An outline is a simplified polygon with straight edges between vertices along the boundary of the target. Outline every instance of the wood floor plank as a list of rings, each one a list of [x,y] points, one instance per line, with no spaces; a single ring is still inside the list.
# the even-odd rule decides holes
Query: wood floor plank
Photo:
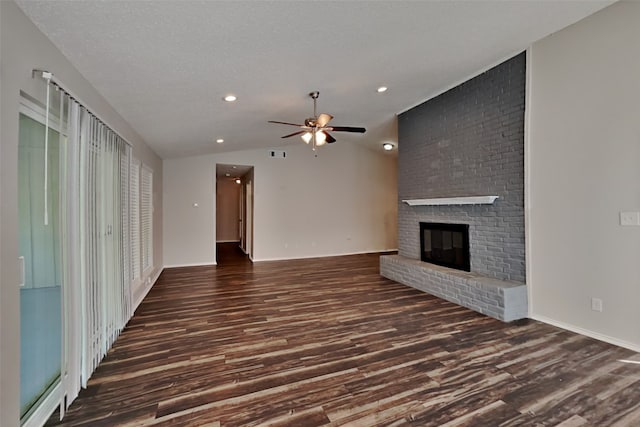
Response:
[[[166,269],[72,406],[61,423],[55,414],[46,425],[85,426],[367,426],[576,426],[640,426],[640,365],[619,360],[640,361],[636,353],[527,319],[509,325],[381,277],[378,273],[378,254],[284,261],[251,263],[230,244],[219,246],[219,265]]]

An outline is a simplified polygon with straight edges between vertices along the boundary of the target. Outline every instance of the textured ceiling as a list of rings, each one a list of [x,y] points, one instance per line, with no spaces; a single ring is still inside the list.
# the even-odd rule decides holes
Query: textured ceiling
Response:
[[[318,111],[334,115],[333,125],[367,127],[367,134],[334,133],[339,143],[358,143],[380,150],[382,142],[396,139],[395,114],[413,106],[529,46],[532,42],[575,22],[612,2],[606,1],[293,1],[17,1],[19,6],[162,158],[166,158],[301,143],[300,138],[279,139],[296,128],[266,123],[268,119],[300,123],[313,112],[308,92],[319,89]],[[239,97],[235,103],[222,102],[222,97],[231,92]],[[379,95],[375,89],[382,84],[390,89]],[[224,138],[224,144],[216,144],[216,138]]]

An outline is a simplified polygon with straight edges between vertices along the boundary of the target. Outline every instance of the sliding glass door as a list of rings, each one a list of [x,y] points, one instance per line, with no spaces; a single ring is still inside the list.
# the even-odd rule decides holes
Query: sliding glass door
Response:
[[[60,382],[62,350],[62,293],[63,279],[61,244],[62,209],[61,202],[61,184],[63,180],[61,162],[64,157],[64,141],[61,141],[59,132],[50,127],[47,140],[45,142],[45,126],[38,118],[38,114],[20,114],[18,183],[19,189],[19,248],[23,274],[20,292],[20,306],[21,362],[20,366],[21,384],[20,396],[21,418],[28,416]]]
[[[22,263],[22,276],[20,292],[21,376],[20,404],[22,427],[42,426],[58,406],[62,415],[88,380],[132,315],[131,282],[141,282],[141,271],[148,276],[152,268],[152,170],[132,161],[131,146],[51,79],[50,73],[40,72],[46,83],[46,101],[44,106],[25,94],[22,99],[19,121],[19,250]],[[140,235],[145,238],[140,245]]]

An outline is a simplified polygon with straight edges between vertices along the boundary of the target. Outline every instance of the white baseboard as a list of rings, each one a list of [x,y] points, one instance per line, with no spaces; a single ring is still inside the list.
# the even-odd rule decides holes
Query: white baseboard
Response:
[[[187,267],[208,266],[213,266],[217,265],[216,261],[211,263],[195,263],[179,264],[165,265],[164,268],[174,268]]]
[[[152,276],[151,277],[150,284],[144,287],[140,293],[138,297],[134,302],[132,313],[136,312],[135,311],[155,284],[163,270],[163,268],[161,268]]]
[[[240,240],[217,240],[216,243],[240,243]]]
[[[622,340],[592,331],[573,325],[558,321],[557,320],[534,314],[529,316],[532,319],[563,329],[601,341],[640,353],[640,346],[636,344]]]
[[[272,261],[282,261],[300,259],[305,259],[320,258],[342,256],[356,255],[369,254],[373,254],[383,252],[388,252],[397,251],[397,249],[382,249],[378,250],[373,250],[353,252],[342,253],[328,254],[323,254],[303,256],[283,257],[263,258],[251,259],[255,262]]]
[[[252,262],[275,261],[282,261],[298,259],[306,259],[330,257],[355,255],[368,254],[372,254],[384,252],[391,252],[399,250],[395,248],[393,249],[385,249],[354,252],[330,254],[315,255],[303,256],[285,257],[263,258],[252,258],[249,254],[249,258]],[[217,266],[216,262],[211,263],[195,263],[177,264],[165,265],[164,268],[196,267],[201,266]]]

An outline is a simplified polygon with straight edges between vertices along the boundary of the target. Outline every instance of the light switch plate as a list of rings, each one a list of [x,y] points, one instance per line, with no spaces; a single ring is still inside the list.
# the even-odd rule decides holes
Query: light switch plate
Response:
[[[620,225],[625,226],[640,226],[640,212],[620,212]]]
[[[591,301],[591,308],[593,311],[602,312],[603,310],[603,303],[602,299],[596,298],[592,298]]]

